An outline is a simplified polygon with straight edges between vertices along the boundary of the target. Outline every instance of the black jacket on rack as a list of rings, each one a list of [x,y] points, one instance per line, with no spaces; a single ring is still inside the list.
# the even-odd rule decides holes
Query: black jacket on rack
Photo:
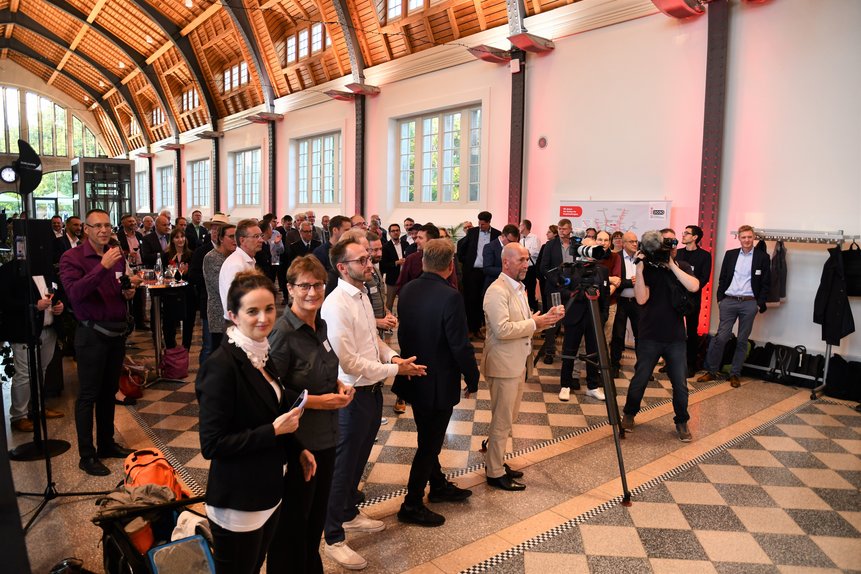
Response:
[[[824,266],[819,288],[815,297],[813,322],[822,325],[822,338],[827,344],[839,345],[841,339],[855,331],[855,326],[848,298],[843,260],[840,246],[836,246],[828,250],[829,257]]]
[[[786,259],[786,249],[782,240],[778,240],[775,245],[771,260],[771,288],[770,286],[767,302],[779,302],[786,297],[787,270]]]

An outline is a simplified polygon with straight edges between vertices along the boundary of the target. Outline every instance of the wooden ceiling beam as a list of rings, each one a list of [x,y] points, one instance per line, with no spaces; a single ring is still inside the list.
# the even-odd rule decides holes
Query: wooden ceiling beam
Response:
[[[74,51],[76,50],[78,45],[83,39],[87,32],[88,26],[83,23],[78,32],[69,46],[69,50]]]
[[[220,2],[216,2],[211,5],[187,25],[180,30],[180,36],[186,36],[206,21],[212,16],[220,10],[221,6]]]
[[[487,23],[481,5],[481,0],[473,0],[474,5],[478,19],[480,28],[483,31],[487,29]]]
[[[260,45],[255,39],[254,27],[243,2],[241,7],[236,7],[224,1],[222,8],[229,16],[239,38],[243,42],[246,51],[251,59],[250,65],[254,66],[258,75],[259,88],[262,92],[264,103],[268,111],[274,112],[274,107],[275,96],[272,77],[270,78],[269,68],[264,65],[264,57],[261,53]]]
[[[86,19],[87,23],[92,23],[96,18],[103,7],[108,0],[98,0],[90,12]]]
[[[9,10],[12,14],[18,12],[20,1],[21,0],[11,0]]]
[[[289,12],[287,8],[282,3],[278,2],[275,5],[281,14],[287,19],[291,26],[296,26],[297,22]]]
[[[422,20],[427,34],[429,39],[432,44],[436,44],[434,36],[432,27],[430,23],[429,18],[425,17]]]
[[[173,43],[167,42],[159,47],[154,53],[147,57],[145,61],[147,65],[150,65],[163,55],[169,50],[173,47]]]
[[[455,40],[460,38],[460,32],[458,26],[456,17],[455,17],[453,8],[449,7],[446,11],[452,31]]]
[[[415,13],[406,17],[397,19],[392,23],[386,25],[381,28],[382,33],[396,33],[400,27],[412,25],[427,19],[432,16],[444,13],[466,4],[471,4],[476,0],[448,0],[431,6],[420,12]]]

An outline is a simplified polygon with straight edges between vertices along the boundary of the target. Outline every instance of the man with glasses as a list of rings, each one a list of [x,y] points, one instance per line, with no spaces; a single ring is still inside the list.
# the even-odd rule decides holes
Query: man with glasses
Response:
[[[564,218],[558,221],[558,236],[547,243],[544,248],[544,252],[540,264],[540,273],[545,279],[563,263],[573,263],[575,256],[571,237],[573,228],[570,219]],[[556,353],[556,339],[560,325],[553,324],[544,333],[545,340],[543,346],[544,364],[552,364]],[[551,305],[551,293],[560,291],[558,287],[549,283],[546,285],[547,292],[542,294],[543,305],[545,310],[549,309]]]
[[[393,308],[394,301],[397,291],[396,286],[401,268],[405,261],[404,251],[405,247],[404,242],[401,241],[401,231],[400,226],[396,223],[389,225],[389,234],[390,240],[383,242],[382,260],[380,264],[381,270],[384,274],[387,288],[386,301],[386,305],[389,309]]]
[[[164,253],[166,253],[169,247],[170,221],[165,215],[159,215],[155,221],[155,232],[145,235],[141,245],[141,258],[144,266],[151,267],[155,265],[157,259]]]
[[[250,219],[244,219],[237,224],[235,235],[237,242],[237,249],[226,258],[219,273],[219,291],[225,320],[229,319],[227,312],[227,294],[234,278],[240,272],[255,269],[255,256],[262,248],[264,241],[261,229],[255,221]]]
[[[621,359],[624,348],[628,321],[630,320],[631,326],[635,341],[635,349],[638,332],[639,318],[639,309],[633,289],[637,279],[637,262],[635,256],[638,250],[639,239],[635,233],[629,231],[624,234],[623,239],[622,264],[620,268],[621,273],[618,291],[616,316],[614,320],[612,338],[610,349],[611,374],[613,378],[619,378]]]
[[[710,278],[712,261],[710,252],[699,247],[703,234],[703,229],[695,225],[691,225],[686,227],[682,235],[683,250],[679,250],[675,257],[677,262],[686,262],[691,266],[692,272],[699,282],[699,288],[696,292],[691,294],[692,302],[691,308],[685,317],[687,336],[687,377],[692,377],[696,371],[696,362],[699,345],[698,325],[701,306],[702,292]]]
[[[365,516],[358,511],[358,486],[381,422],[383,401],[382,388],[385,380],[396,375],[423,376],[426,372],[425,366],[415,364],[415,357],[403,359],[378,336],[373,310],[368,298],[365,284],[372,279],[372,260],[367,248],[356,237],[347,237],[332,246],[330,257],[339,274],[338,285],[322,304],[321,317],[327,324],[329,341],[339,360],[339,380],[356,390],[351,403],[339,411],[339,431],[334,474],[328,506],[325,530],[325,554],[348,569],[363,569],[368,562],[346,544],[346,532],[376,532],[385,529],[385,523]]]
[[[118,277],[125,274],[126,262],[119,246],[108,247],[113,232],[109,216],[104,210],[94,209],[87,213],[86,222],[88,230],[87,239],[77,248],[67,251],[60,260],[60,276],[69,301],[79,322],[75,341],[79,388],[79,392],[75,407],[75,419],[80,460],[79,467],[92,476],[107,476],[111,471],[98,459],[103,458],[124,458],[133,451],[114,442],[114,402],[125,354],[125,342],[128,331],[127,316],[127,301],[134,297],[135,288],[123,290]],[[93,440],[93,420],[94,410],[96,423],[96,445]]]

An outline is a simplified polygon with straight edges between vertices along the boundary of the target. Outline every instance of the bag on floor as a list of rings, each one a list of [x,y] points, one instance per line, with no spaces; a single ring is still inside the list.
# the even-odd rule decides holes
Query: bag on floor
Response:
[[[857,401],[861,402],[861,362],[853,361],[848,361],[837,353],[831,357],[829,364],[829,371],[824,390],[824,394],[837,399],[846,400]]]
[[[189,360],[189,354],[187,349],[180,345],[170,349],[166,349],[163,355],[161,365],[161,373],[162,377],[170,379],[184,379],[188,376]]]
[[[774,345],[768,342],[763,345],[758,345],[754,340],[749,340],[751,348],[747,358],[744,363],[742,370],[743,375],[761,379],[766,379],[773,366],[774,354]]]
[[[821,356],[817,359],[808,354],[806,348],[801,345],[793,347],[782,345],[774,345],[774,363],[767,380],[790,386],[808,388],[815,388],[822,375],[822,368],[824,360]]]
[[[147,383],[149,375],[149,369],[142,365],[137,364],[132,358],[127,356],[124,361],[123,368],[125,372],[120,376],[119,385],[119,389],[125,397],[133,399],[140,399],[143,395],[143,390]]]
[[[124,462],[124,471],[125,475],[124,482],[127,487],[155,484],[167,487],[175,494],[177,500],[190,497],[178,478],[174,469],[160,450],[152,448],[139,450],[127,456]]]

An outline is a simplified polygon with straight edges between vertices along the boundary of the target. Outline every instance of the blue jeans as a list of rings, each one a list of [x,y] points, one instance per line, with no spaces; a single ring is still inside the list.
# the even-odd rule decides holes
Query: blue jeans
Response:
[[[719,325],[717,333],[710,343],[704,366],[705,371],[716,372],[720,370],[725,345],[731,336],[734,323],[738,320],[737,344],[732,361],[731,375],[740,375],[747,351],[748,341],[758,309],[756,300],[740,301],[727,297],[719,301]]]
[[[381,385],[375,391],[367,390],[357,386],[351,403],[339,411],[339,435],[336,450],[334,472],[329,498],[324,531],[326,541],[329,545],[345,540],[345,534],[342,524],[350,521],[358,515],[357,489],[381,423],[383,399]]]
[[[686,378],[686,341],[663,342],[645,339],[638,339],[637,344],[637,356],[634,375],[630,383],[624,408],[624,413],[632,417],[639,412],[642,399],[650,377],[659,359],[662,355],[666,362],[668,376],[672,384],[672,399],[675,416],[673,421],[677,424],[687,422],[690,417],[687,410],[688,404],[688,390]]]

